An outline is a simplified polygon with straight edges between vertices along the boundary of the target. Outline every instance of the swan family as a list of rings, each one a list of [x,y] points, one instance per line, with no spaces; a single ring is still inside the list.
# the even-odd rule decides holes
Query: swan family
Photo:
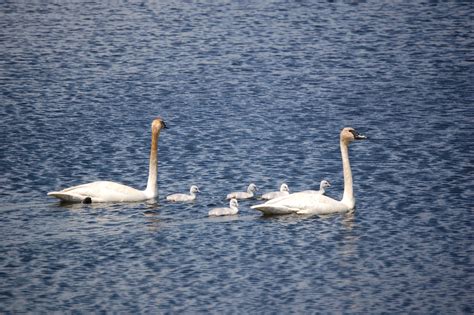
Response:
[[[251,206],[251,208],[259,211],[266,215],[297,214],[326,214],[352,211],[355,206],[355,199],[353,189],[353,181],[349,158],[349,145],[354,141],[367,139],[353,128],[347,127],[341,130],[339,139],[342,161],[344,184],[344,192],[341,200],[336,200],[325,195],[325,189],[331,186],[327,180],[320,181],[320,190],[309,190],[291,193],[286,183],[281,183],[280,190],[263,194],[260,198],[266,202]],[[152,121],[151,128],[151,142],[147,183],[145,190],[139,190],[119,183],[108,181],[97,181],[68,188],[58,191],[48,192],[48,196],[57,198],[64,202],[81,203],[101,203],[138,202],[156,198],[158,194],[157,180],[158,174],[158,141],[161,130],[168,128],[162,118],[157,118]],[[229,208],[215,208],[208,211],[208,216],[234,215],[238,213],[238,200],[243,200],[255,198],[255,194],[258,189],[254,183],[250,183],[245,192],[231,192],[226,197],[229,201]],[[191,185],[188,195],[179,193],[166,196],[166,200],[170,202],[191,202],[196,200],[196,194],[200,191],[197,185]]]

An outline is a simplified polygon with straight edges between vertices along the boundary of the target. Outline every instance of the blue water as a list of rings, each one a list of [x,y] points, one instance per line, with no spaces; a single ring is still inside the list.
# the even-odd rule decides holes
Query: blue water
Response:
[[[105,311],[128,313],[377,313],[474,313],[474,155],[472,149],[474,113],[474,6],[471,1],[1,1],[0,7],[0,312]],[[343,188],[338,132],[344,126],[352,126],[371,139],[351,145],[351,159],[357,208],[354,214],[304,217],[296,215],[265,217],[249,208],[259,200],[242,201],[238,217],[207,218],[209,208],[226,205],[225,195],[255,182],[262,193],[275,190],[285,181],[292,191],[317,189],[323,177],[333,183],[326,195],[340,199]],[[155,202],[127,204],[61,205],[46,192],[96,180],[114,180],[143,190],[146,183],[151,122],[156,115],[164,118],[170,128],[161,133],[159,148],[159,199]],[[188,191],[191,184],[198,184],[202,192],[192,204],[169,204],[165,199],[166,194]]]

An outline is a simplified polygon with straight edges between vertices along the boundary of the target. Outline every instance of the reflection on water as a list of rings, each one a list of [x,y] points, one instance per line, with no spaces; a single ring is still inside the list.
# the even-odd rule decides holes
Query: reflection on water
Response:
[[[349,313],[473,313],[472,288],[473,214],[470,208],[474,191],[471,145],[473,91],[472,86],[472,4],[463,1],[423,2],[270,2],[188,3],[129,2],[125,3],[77,2],[51,3],[0,3],[2,41],[0,109],[0,253],[0,313],[45,313],[61,311],[136,313]],[[339,200],[343,194],[343,182],[338,133],[343,126],[353,126],[370,138],[349,148],[358,210],[349,214],[324,216],[264,216],[249,208],[259,200],[242,201],[236,217],[208,218],[209,209],[226,205],[225,194],[255,182],[262,191],[273,191],[284,181],[293,192],[319,188],[320,179],[328,179],[333,186],[325,194]],[[159,114],[170,127],[161,134],[159,148],[159,200],[147,203],[65,205],[45,196],[48,191],[97,180],[111,180],[142,189],[148,175],[149,123]],[[186,189],[194,183],[202,190],[194,203],[168,203],[163,196]]]

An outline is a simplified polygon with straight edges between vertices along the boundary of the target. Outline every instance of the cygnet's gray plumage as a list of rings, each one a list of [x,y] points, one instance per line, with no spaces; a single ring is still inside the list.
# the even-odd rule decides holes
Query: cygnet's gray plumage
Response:
[[[170,201],[177,202],[194,201],[196,198],[196,193],[200,191],[197,185],[192,185],[190,189],[190,194],[180,194],[180,193],[169,195],[166,198],[166,200]]]
[[[226,198],[227,199],[233,199],[231,198],[240,199],[249,199],[254,197],[254,193],[258,190],[257,186],[253,183],[251,183],[248,187],[246,192],[233,192],[228,194]]]
[[[261,198],[265,200],[270,200],[279,197],[289,195],[289,188],[287,184],[286,183],[282,183],[280,187],[280,191],[271,192],[263,194]]]
[[[234,198],[230,200],[229,204],[229,208],[215,208],[210,210],[208,214],[210,216],[219,216],[234,215],[238,213],[239,212],[238,207],[238,201]]]
[[[309,193],[324,195],[326,191],[326,187],[327,188],[331,186],[329,182],[330,181],[324,180],[323,179],[320,183],[320,189],[318,190],[307,190],[302,192]]]
[[[323,195],[324,193],[325,195],[325,188],[327,188],[331,186],[329,182],[326,180],[322,180],[320,184],[320,188],[319,193]]]

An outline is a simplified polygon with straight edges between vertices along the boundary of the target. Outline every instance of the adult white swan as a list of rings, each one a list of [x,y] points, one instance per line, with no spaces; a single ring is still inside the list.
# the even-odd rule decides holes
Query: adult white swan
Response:
[[[347,127],[343,129],[340,134],[340,146],[343,165],[344,183],[344,193],[341,201],[336,200],[322,194],[317,191],[306,191],[294,193],[287,196],[277,198],[269,201],[263,204],[253,206],[250,208],[258,210],[268,215],[273,214],[288,214],[292,213],[305,214],[328,214],[338,212],[346,212],[355,208],[355,200],[353,192],[353,182],[348,153],[348,146],[352,141],[366,139],[366,137],[358,133],[355,129]]]
[[[160,117],[152,121],[151,127],[152,131],[151,148],[149,164],[149,171],[146,189],[142,191],[125,185],[109,181],[98,181],[68,188],[55,192],[49,192],[47,196],[52,196],[67,202],[100,203],[98,202],[133,202],[142,201],[154,198],[158,196],[157,181],[157,169],[158,159],[157,152],[159,135],[162,128],[166,128],[166,124]]]
[[[237,199],[233,198],[232,198],[229,203],[229,208],[217,208],[211,209],[208,213],[209,216],[219,216],[234,215],[238,213],[239,212],[238,207],[238,203]]]
[[[166,200],[176,202],[180,202],[184,201],[185,202],[190,201],[194,201],[196,198],[196,193],[200,191],[198,187],[199,186],[193,185],[190,188],[190,194],[183,194],[179,193],[166,196]]]
[[[246,192],[235,192],[229,193],[226,197],[228,200],[233,198],[240,199],[249,199],[254,197],[254,193],[259,190],[258,189],[257,187],[254,183],[250,183],[248,187]]]
[[[268,200],[275,199],[275,198],[289,195],[289,188],[287,184],[286,183],[282,183],[284,184],[281,184],[280,189],[279,191],[268,192],[268,193],[263,194],[261,198],[264,200]]]

